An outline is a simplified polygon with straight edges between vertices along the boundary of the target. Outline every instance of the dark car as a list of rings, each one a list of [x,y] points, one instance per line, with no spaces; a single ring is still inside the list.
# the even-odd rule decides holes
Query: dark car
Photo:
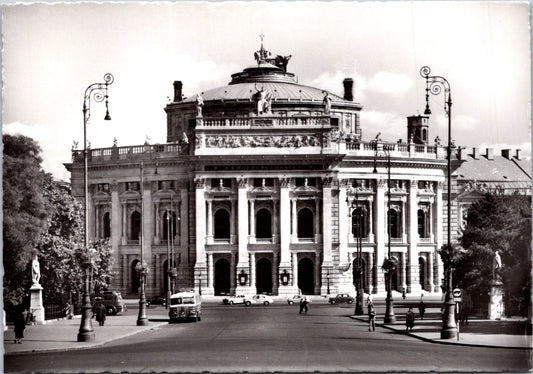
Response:
[[[348,294],[338,294],[334,297],[329,298],[329,303],[332,304],[346,303],[350,304],[354,302],[356,300]]]
[[[154,296],[147,300],[146,305],[146,306],[155,305],[159,305],[166,306],[166,298],[162,296]]]

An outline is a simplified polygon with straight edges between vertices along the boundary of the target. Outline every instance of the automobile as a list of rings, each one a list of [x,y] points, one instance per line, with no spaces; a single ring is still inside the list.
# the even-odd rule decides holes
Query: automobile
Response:
[[[346,303],[350,304],[354,302],[355,301],[354,297],[353,297],[348,294],[338,294],[334,297],[329,298],[329,303],[331,304]]]
[[[201,299],[199,293],[192,290],[190,291],[185,291],[174,294],[170,296],[169,319],[169,323],[173,323],[179,320],[189,320],[191,319],[197,322],[201,320]]]
[[[166,306],[166,298],[162,296],[154,296],[147,300],[146,305],[146,306],[155,305],[159,305]]]
[[[96,294],[91,295],[91,301],[95,309],[97,305],[102,304],[105,306],[107,316],[108,315],[115,315],[118,313],[125,312],[127,309],[126,305],[119,291],[103,291],[103,292]]]
[[[237,296],[233,296],[226,298],[223,299],[223,303],[227,305],[227,304],[231,305],[236,304],[244,304],[245,299],[245,295],[235,295]]]
[[[305,295],[301,295],[297,294],[292,296],[287,299],[287,303],[290,305],[297,303],[299,304],[305,297]]]
[[[273,303],[274,299],[271,297],[267,295],[262,294],[258,294],[251,297],[245,297],[244,299],[244,303],[247,307],[248,306],[256,304],[257,305],[261,304],[265,305],[265,306]]]

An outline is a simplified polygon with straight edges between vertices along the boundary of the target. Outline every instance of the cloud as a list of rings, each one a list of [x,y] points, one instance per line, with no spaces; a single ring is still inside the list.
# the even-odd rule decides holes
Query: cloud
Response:
[[[24,124],[20,122],[13,122],[8,124],[3,125],[2,131],[4,134],[17,135],[22,135],[30,137],[40,142],[41,141],[49,140],[52,136],[51,130],[45,126],[39,125],[30,125]]]
[[[363,139],[373,139],[379,131],[381,133],[380,137],[383,141],[394,142],[401,138],[405,141],[407,136],[407,129],[405,117],[397,113],[383,112],[372,110],[367,111],[362,111],[360,115],[361,122],[361,126],[363,133]]]
[[[375,74],[371,77],[363,88],[380,93],[394,95],[401,95],[406,93],[413,85],[413,81],[407,76],[403,74],[392,73],[390,72],[382,71]]]

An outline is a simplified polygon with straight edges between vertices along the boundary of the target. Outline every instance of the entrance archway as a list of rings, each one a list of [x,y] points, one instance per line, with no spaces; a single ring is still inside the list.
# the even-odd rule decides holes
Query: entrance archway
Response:
[[[310,295],[314,294],[314,274],[313,263],[311,259],[307,258],[302,258],[298,263],[298,286],[302,293],[303,294]]]
[[[140,281],[140,277],[138,272],[136,268],[137,264],[141,262],[137,259],[132,262],[131,267],[131,292],[135,294],[139,293]]]
[[[256,267],[256,286],[258,294],[265,293],[272,293],[272,265],[269,259],[263,258],[257,262]]]
[[[230,264],[228,260],[222,258],[217,260],[214,267],[214,291],[215,295],[220,295],[224,294],[226,295],[230,293]]]

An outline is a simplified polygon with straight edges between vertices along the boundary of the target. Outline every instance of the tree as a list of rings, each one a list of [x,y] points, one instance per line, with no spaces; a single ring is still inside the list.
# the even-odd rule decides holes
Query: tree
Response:
[[[37,252],[36,247],[40,237],[47,227],[48,207],[42,193],[45,175],[41,168],[40,146],[32,139],[24,136],[3,135],[3,145],[3,254],[4,276],[4,300],[11,301],[15,303],[21,302],[31,282],[29,267],[32,258]]]
[[[531,206],[531,200],[530,196],[514,195],[495,195],[487,194],[484,198],[473,204],[468,211],[467,225],[460,240],[466,254],[456,264],[455,280],[458,286],[469,290],[474,295],[487,295],[490,291],[493,280],[492,264],[496,250],[500,253],[502,261],[501,275],[504,286],[504,300],[508,314],[525,311],[530,302],[531,286],[531,215],[529,210]]]

